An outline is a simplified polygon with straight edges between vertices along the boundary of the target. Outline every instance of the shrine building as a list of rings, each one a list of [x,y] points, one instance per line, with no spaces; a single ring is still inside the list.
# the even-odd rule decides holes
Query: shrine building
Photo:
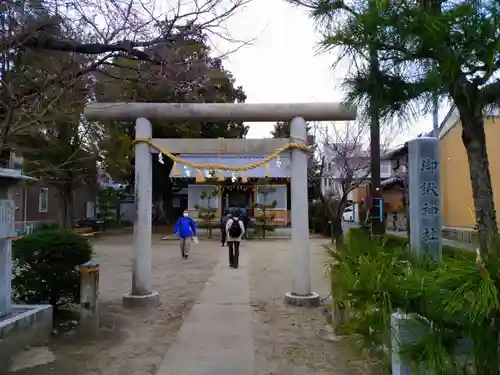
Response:
[[[274,224],[279,227],[286,227],[290,225],[290,202],[291,154],[289,150],[283,151],[280,155],[261,166],[245,171],[232,171],[196,168],[182,163],[184,161],[191,165],[212,164],[239,167],[260,162],[264,159],[289,143],[289,139],[180,139],[154,140],[171,153],[177,156],[181,161],[174,163],[170,173],[171,179],[188,186],[176,193],[175,203],[182,210],[187,209],[192,217],[197,218],[198,212],[198,207],[216,208],[218,217],[229,208],[237,207],[246,209],[249,217],[255,217],[258,212],[258,208],[253,208],[255,203],[261,203],[268,204],[276,200],[276,207],[267,210],[272,211],[274,218]],[[267,189],[270,184],[273,189]]]

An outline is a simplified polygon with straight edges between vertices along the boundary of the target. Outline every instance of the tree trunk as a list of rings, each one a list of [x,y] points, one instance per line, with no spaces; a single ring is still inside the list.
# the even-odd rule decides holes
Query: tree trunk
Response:
[[[65,229],[72,229],[73,223],[73,201],[72,188],[64,186],[59,188],[58,198],[59,207],[59,211],[58,215],[59,219],[59,227]]]
[[[462,138],[468,157],[470,177],[474,203],[480,250],[484,260],[487,261],[488,254],[493,254],[494,249],[490,246],[494,236],[498,233],[498,229],[489,165],[484,128],[484,120],[482,115],[474,118],[466,119],[462,117]],[[458,201],[457,204],[463,204]]]
[[[331,232],[333,242],[337,248],[338,248],[343,245],[344,241],[344,236],[342,224],[342,217],[337,216],[331,219],[332,223],[332,234]]]

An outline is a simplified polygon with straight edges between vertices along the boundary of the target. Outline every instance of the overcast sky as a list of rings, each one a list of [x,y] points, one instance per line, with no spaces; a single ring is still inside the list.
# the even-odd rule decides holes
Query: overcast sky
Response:
[[[331,65],[335,58],[331,55],[317,53],[318,35],[310,18],[305,10],[289,5],[283,0],[253,0],[229,21],[227,26],[235,38],[247,40],[253,37],[258,37],[250,46],[246,46],[228,57],[224,65],[234,74],[238,85],[242,85],[248,97],[247,102],[257,103],[268,102],[322,102],[341,101],[343,94],[339,88],[343,72],[338,69],[332,72]],[[402,142],[432,128],[432,120],[428,117],[413,124],[407,124],[408,129],[397,135],[394,145]],[[252,123],[247,138],[259,138],[268,137],[273,124],[267,123]],[[440,118],[444,117],[446,111],[441,109]],[[221,44],[221,49],[228,48]]]

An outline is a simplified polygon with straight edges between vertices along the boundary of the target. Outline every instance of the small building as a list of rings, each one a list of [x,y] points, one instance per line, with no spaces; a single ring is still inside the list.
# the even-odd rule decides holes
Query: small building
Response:
[[[407,204],[408,164],[408,147],[406,143],[393,149],[384,155],[384,158],[390,162],[391,166],[391,177],[381,182],[381,193],[384,204],[384,211],[386,214],[386,228],[390,230],[401,231],[406,230],[407,226]]]
[[[55,223],[59,221],[61,206],[56,187],[40,180],[31,182],[25,182],[12,186],[9,190],[9,195],[15,205],[15,228],[18,235],[29,233],[38,225],[44,223]],[[95,189],[91,186],[87,185],[83,185],[76,188],[73,194],[72,200],[73,214],[73,221],[83,220],[89,216],[89,203],[95,202]],[[15,154],[14,152],[6,151],[7,155],[1,163],[10,168],[18,169],[22,169],[24,161],[22,157]]]
[[[462,139],[462,128],[458,110],[453,106],[442,123],[440,129],[439,137],[440,141],[441,184],[442,206],[443,217],[442,218],[444,235],[449,238],[468,241],[473,241],[476,234],[475,210],[472,191],[467,154]],[[500,201],[500,149],[497,144],[500,134],[499,122],[500,110],[499,107],[490,110],[484,120],[484,128],[486,139],[490,175],[494,198],[497,208]]]
[[[16,230],[19,235],[30,231],[38,225],[42,223],[56,223],[59,219],[60,205],[56,189],[48,184],[40,181],[41,182],[26,183],[14,186],[10,189],[9,193],[15,205],[15,212]],[[90,202],[95,202],[95,193],[90,187],[82,186],[76,189],[73,195],[73,219],[75,222],[89,217],[88,206]]]
[[[218,171],[213,169],[197,170],[181,163],[176,163],[169,175],[175,181],[183,181],[186,186],[176,193],[174,205],[181,210],[187,209],[192,217],[198,218],[198,207],[203,207],[216,209],[216,214],[219,218],[224,210],[232,207],[238,207],[246,209],[250,219],[258,213],[258,209],[253,208],[255,203],[269,204],[275,200],[276,206],[270,210],[274,215],[274,225],[281,227],[290,226],[290,190],[291,164],[290,151],[286,151],[264,165],[244,172]],[[153,140],[154,144],[163,145],[165,149],[191,164],[219,164],[235,167],[239,167],[259,162],[288,143],[289,139],[175,139]]]
[[[439,130],[440,162],[441,192],[443,232],[444,237],[461,241],[474,242],[476,235],[476,228],[475,213],[467,155],[462,139],[462,128],[458,110],[452,107],[441,124]],[[494,142],[498,139],[498,119],[500,115],[500,108],[491,110],[485,117],[484,124],[490,168],[491,180],[495,202],[500,202],[500,151]],[[406,209],[406,204],[404,192],[408,189],[408,179],[407,166],[408,148],[406,144],[392,151],[389,157],[393,164],[393,178],[382,183],[382,190],[384,197],[388,194],[399,192],[404,209],[397,215],[402,216]],[[404,226],[403,221],[398,218],[399,229]],[[427,133],[422,136],[432,136],[432,133]],[[392,229],[389,222],[388,229]]]

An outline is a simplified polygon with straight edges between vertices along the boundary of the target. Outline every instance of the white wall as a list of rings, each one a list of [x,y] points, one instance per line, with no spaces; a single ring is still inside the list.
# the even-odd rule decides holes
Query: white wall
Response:
[[[208,207],[209,202],[208,198],[202,200],[200,197],[203,191],[211,192],[217,188],[215,185],[188,185],[188,209],[194,209],[198,206],[203,207]],[[210,208],[218,208],[218,204],[219,200],[217,196],[210,198]]]
[[[127,202],[121,202],[120,205],[120,210],[121,220],[134,223],[135,221],[136,213],[136,209],[135,205],[133,201],[129,201]]]
[[[273,185],[274,191],[268,193],[267,198],[262,194],[257,194],[257,203],[271,204],[274,199],[277,203],[276,210],[287,210],[287,185]],[[257,186],[257,189],[265,189],[265,187],[261,187]],[[265,198],[265,203],[264,201]]]

